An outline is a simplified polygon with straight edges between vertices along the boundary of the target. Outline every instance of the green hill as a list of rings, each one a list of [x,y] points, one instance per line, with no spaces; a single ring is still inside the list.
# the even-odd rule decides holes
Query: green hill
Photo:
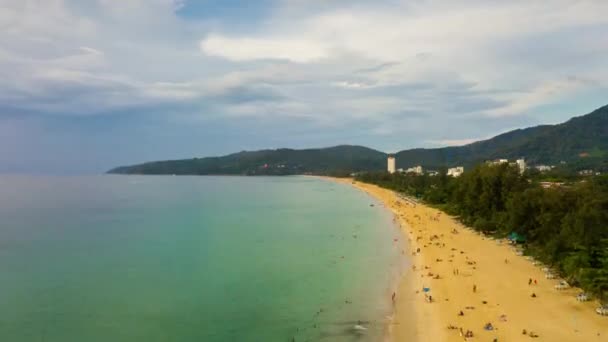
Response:
[[[511,131],[486,140],[462,146],[430,149],[413,149],[401,151],[396,154],[397,167],[404,168],[419,165],[429,168],[434,168],[459,165],[470,166],[486,160],[500,158],[514,159],[522,157],[532,164],[555,164],[565,161],[571,167],[576,169],[591,168],[608,170],[608,106],[604,106],[587,115],[573,118],[564,123],[556,125],[545,125]],[[362,171],[381,170],[386,168],[386,153],[360,146],[342,145],[328,148],[308,149],[299,150],[289,149],[263,150],[249,152],[245,151],[225,156],[154,162],[115,168],[109,173],[132,174],[169,174],[192,175],[229,174],[264,175],[315,174],[333,174]]]
[[[463,165],[470,166],[486,160],[501,158],[513,159],[522,157],[532,164],[556,164],[562,161],[577,167],[596,167],[605,166],[608,158],[608,106],[604,106],[587,115],[573,118],[564,123],[556,125],[545,125],[511,131],[486,140],[462,146],[431,149],[415,149],[402,151],[397,154],[397,166],[403,168],[419,165],[427,167],[433,167]]]
[[[332,174],[362,171],[380,170],[384,168],[386,163],[386,154],[375,150],[360,146],[342,145],[328,148],[308,149],[299,150],[285,149],[250,151],[245,151],[220,157],[211,157],[180,160],[152,162],[138,165],[117,168],[109,171],[110,173],[129,174],[166,174],[189,175],[207,175],[216,174],[237,175],[241,174],[250,175],[283,175],[312,173],[313,174]]]

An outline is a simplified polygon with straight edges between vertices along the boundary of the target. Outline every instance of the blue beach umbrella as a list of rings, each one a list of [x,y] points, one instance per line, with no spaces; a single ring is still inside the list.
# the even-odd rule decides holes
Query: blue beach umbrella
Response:
[[[516,243],[524,243],[526,242],[526,238],[523,236],[515,232],[511,232],[508,236],[508,239]]]

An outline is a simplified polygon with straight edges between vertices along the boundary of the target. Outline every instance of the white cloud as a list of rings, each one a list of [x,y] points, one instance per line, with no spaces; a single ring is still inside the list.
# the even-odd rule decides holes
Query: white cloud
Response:
[[[520,91],[513,93],[507,93],[499,95],[504,98],[507,105],[503,107],[492,109],[485,112],[487,115],[495,117],[500,116],[518,115],[526,112],[526,110],[549,103],[554,99],[562,99],[568,97],[574,96],[576,92],[590,85],[588,81],[575,78],[569,78],[565,80],[560,80],[543,83],[529,90]]]
[[[433,145],[442,146],[461,146],[470,144],[474,142],[486,139],[488,138],[466,138],[464,139],[447,139],[431,140],[427,140],[427,142]]]
[[[157,83],[150,84],[146,87],[142,87],[144,96],[152,99],[186,100],[195,99],[200,96],[200,90],[198,90],[196,86],[190,83],[155,82]]]
[[[541,3],[521,0],[493,2],[473,0],[447,1],[394,1],[386,2],[285,0],[267,16],[244,28],[231,28],[229,24],[183,19],[176,14],[185,2],[174,0],[99,0],[92,2],[61,0],[0,1],[0,27],[8,28],[0,33],[0,98],[16,109],[37,110],[47,113],[95,113],[152,104],[169,104],[212,107],[216,115],[288,116],[316,120],[324,124],[341,120],[372,123],[374,129],[387,133],[388,128],[411,118],[413,112],[429,121],[472,114],[502,117],[522,115],[541,105],[570,97],[601,85],[580,80],[607,79],[608,71],[603,59],[608,28],[608,2],[597,0],[553,0]],[[515,53],[547,35],[560,36],[568,32],[578,34],[565,37],[562,44],[588,58],[584,64],[562,58],[566,49],[541,57],[553,60],[551,64],[529,64]]]
[[[554,0],[549,3],[532,3],[528,1],[493,2],[467,1],[442,2],[438,1],[418,2],[407,2],[391,7],[375,6],[361,6],[345,9],[335,9],[298,18],[290,17],[276,17],[249,33],[227,36],[215,34],[202,40],[201,49],[207,54],[241,62],[263,59],[283,59],[299,63],[318,63],[323,60],[333,65],[365,59],[370,63],[395,63],[388,67],[367,74],[366,78],[355,81],[335,79],[331,84],[338,88],[357,90],[421,81],[442,84],[453,81],[474,84],[475,88],[463,89],[472,96],[483,96],[506,103],[503,108],[485,112],[494,115],[519,115],[543,103],[550,102],[576,91],[578,87],[560,86],[556,92],[547,88],[560,83],[565,76],[557,70],[530,70],[526,64],[515,59],[505,60],[502,50],[523,40],[575,29],[579,30],[599,25],[608,25],[608,1],[591,1]],[[598,71],[579,66],[575,72],[583,77],[590,77]],[[285,10],[278,13],[292,13],[292,7],[301,8],[298,1],[287,1]],[[519,94],[528,94],[524,100],[509,91],[501,95],[502,89],[516,86]],[[588,40],[581,48],[596,52],[602,41],[591,46]],[[327,70],[327,64],[318,66]]]
[[[268,117],[275,118],[279,117],[284,118],[293,118],[310,119],[311,115],[307,106],[301,103],[288,101],[282,102],[256,101],[247,103],[229,104],[226,107],[226,113],[233,117],[245,117],[264,118]]]
[[[334,82],[333,85],[337,87],[345,88],[350,89],[368,89],[373,87],[373,85],[360,82],[338,81],[340,82]]]
[[[233,39],[215,35],[212,35],[201,42],[201,48],[203,52],[209,55],[222,57],[236,61],[245,61],[263,59],[269,59],[286,60],[298,63],[312,62],[320,60],[327,57],[328,53],[324,47],[316,42],[297,39],[257,39],[253,38]]]
[[[104,53],[96,49],[89,47],[83,46],[79,48],[81,51],[87,54],[94,55],[101,55]]]
[[[128,15],[132,12],[151,11],[149,10],[157,11],[159,10],[168,14],[170,14],[178,10],[184,6],[185,0],[97,0],[100,6],[105,10],[109,11],[113,14],[119,16]]]

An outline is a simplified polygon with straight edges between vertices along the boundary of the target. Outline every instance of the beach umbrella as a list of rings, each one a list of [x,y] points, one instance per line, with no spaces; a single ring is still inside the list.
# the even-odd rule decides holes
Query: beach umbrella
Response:
[[[423,287],[423,292],[425,292],[425,293],[430,291],[430,288],[426,287]]]
[[[526,242],[526,238],[523,236],[515,232],[511,232],[508,236],[508,239],[514,242],[519,243],[524,243]]]

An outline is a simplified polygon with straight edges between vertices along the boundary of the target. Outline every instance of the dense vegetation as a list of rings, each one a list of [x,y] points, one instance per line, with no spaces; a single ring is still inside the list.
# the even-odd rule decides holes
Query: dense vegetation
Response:
[[[537,175],[521,175],[516,167],[504,164],[497,166],[481,165],[457,178],[447,177],[444,172],[437,176],[418,176],[402,174],[367,173],[357,176],[358,180],[373,183],[420,198],[458,217],[464,223],[484,233],[503,237],[514,232],[525,239],[526,252],[557,269],[571,282],[604,300],[608,292],[608,175],[573,179],[568,183],[546,189],[541,187]]]
[[[402,151],[396,154],[397,167],[404,168],[421,165],[427,168],[436,168],[459,165],[470,166],[489,159],[504,158],[513,159],[523,157],[531,164],[560,164],[562,160],[570,170],[593,169],[599,171],[608,171],[608,105],[587,115],[575,118],[559,125],[548,125],[516,130],[482,141],[463,146],[432,149],[415,149]],[[154,162],[112,169],[109,173],[142,174],[179,174],[198,175],[221,174],[262,175],[286,175],[312,173],[317,174],[346,174],[359,171],[384,170],[386,166],[386,153],[359,146],[337,146],[328,148],[298,150],[288,149],[266,150],[247,152],[241,152],[225,156]]]

